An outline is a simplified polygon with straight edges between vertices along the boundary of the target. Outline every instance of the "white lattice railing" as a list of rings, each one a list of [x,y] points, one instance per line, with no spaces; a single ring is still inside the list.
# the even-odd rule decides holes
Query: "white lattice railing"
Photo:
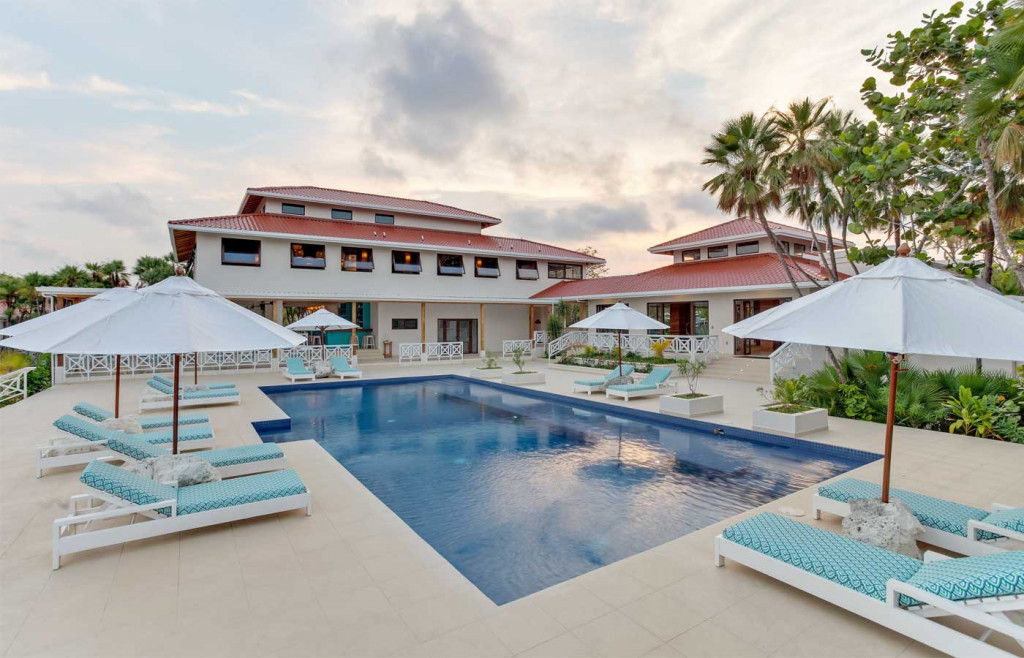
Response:
[[[36,368],[32,367],[25,367],[0,376],[0,402],[18,398],[24,399],[28,396],[27,387],[27,375]]]
[[[407,343],[399,344],[398,358],[400,363],[410,363],[414,361],[445,360],[453,361],[457,360],[462,361],[464,357],[464,344],[460,342],[436,342],[432,343]]]
[[[502,343],[502,357],[510,357],[518,350],[522,350],[528,353],[532,352],[535,345],[535,340],[525,339],[523,340],[504,340]]]
[[[533,332],[533,340],[535,344],[539,346],[548,342],[548,332],[543,330],[538,330]]]
[[[670,341],[665,351],[668,354],[686,355],[693,359],[699,354],[709,358],[719,357],[718,336],[696,335],[657,335],[621,333],[621,345],[624,352],[631,352],[644,356],[649,356],[653,353],[652,344],[666,340]],[[593,347],[602,351],[611,351],[617,347],[618,339],[616,333],[604,333],[580,331],[570,331],[549,342],[546,349],[550,358],[572,348]]]
[[[287,358],[292,358],[297,357],[302,359],[304,364],[308,366],[315,362],[341,356],[345,357],[351,362],[353,359],[353,346],[349,345],[321,346],[300,345],[295,347],[280,350],[281,354],[281,361]]]
[[[811,373],[821,366],[825,359],[825,353],[824,348],[806,344],[786,342],[770,355],[770,368],[771,382],[777,378],[788,379],[796,378]]]
[[[281,349],[275,357],[275,351],[270,349],[233,352],[208,352],[182,354],[181,365],[184,371],[192,370],[198,359],[198,371],[203,372],[240,371],[278,368],[283,358],[299,356],[308,364],[321,358],[321,347],[299,346],[295,348]],[[55,384],[71,378],[91,379],[95,377],[113,377],[116,371],[116,357],[112,355],[97,355],[69,354],[63,356],[62,376],[55,373]],[[153,354],[149,355],[121,355],[121,375],[128,376],[173,371],[173,354]],[[333,346],[327,348],[327,356],[352,356],[352,346]]]

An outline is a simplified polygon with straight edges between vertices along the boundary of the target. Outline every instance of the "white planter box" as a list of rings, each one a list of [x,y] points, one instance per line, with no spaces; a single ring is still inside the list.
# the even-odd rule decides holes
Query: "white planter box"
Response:
[[[476,379],[497,379],[503,376],[505,371],[501,368],[486,369],[482,368],[473,368],[470,372],[470,377]]]
[[[511,372],[501,375],[501,382],[505,384],[520,385],[533,385],[546,383],[546,377],[544,372],[530,372],[524,373]]]
[[[794,437],[817,431],[828,430],[828,414],[826,409],[817,408],[804,412],[790,414],[770,411],[764,408],[758,408],[753,411],[753,418],[752,429],[759,431],[764,431]]]
[[[659,405],[659,411],[667,414],[685,417],[692,417],[715,413],[722,413],[724,398],[720,395],[710,395],[694,398],[681,398],[670,395],[660,396]]]

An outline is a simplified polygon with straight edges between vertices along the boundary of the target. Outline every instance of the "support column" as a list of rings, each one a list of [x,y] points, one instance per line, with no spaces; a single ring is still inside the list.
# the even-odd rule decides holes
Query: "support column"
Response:
[[[480,317],[479,342],[479,351],[482,355],[485,351],[485,304],[481,302],[479,311]]]
[[[426,303],[421,301],[420,326],[421,340],[421,344],[426,343],[425,337],[426,327]]]
[[[279,324],[283,324],[284,319],[283,300],[276,299],[278,300],[273,300],[273,321]]]
[[[358,335],[357,331],[354,327],[351,331],[351,337],[352,353],[355,357],[358,347]],[[350,320],[354,323],[356,323],[357,314],[355,301],[350,302],[351,316]]]
[[[528,333],[527,337],[532,340],[533,338],[534,327],[535,319],[535,312],[534,307],[531,303],[529,306],[529,320]]]

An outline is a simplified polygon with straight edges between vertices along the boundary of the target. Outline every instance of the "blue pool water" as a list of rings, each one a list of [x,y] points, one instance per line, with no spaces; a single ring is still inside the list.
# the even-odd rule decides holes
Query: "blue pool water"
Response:
[[[728,428],[724,436],[711,433],[712,426],[565,397],[521,390],[457,377],[440,377],[325,385],[268,387],[263,390],[291,419],[290,430],[271,423],[255,425],[265,441],[315,440],[496,604],[502,604],[647,549],[872,461],[879,456]]]

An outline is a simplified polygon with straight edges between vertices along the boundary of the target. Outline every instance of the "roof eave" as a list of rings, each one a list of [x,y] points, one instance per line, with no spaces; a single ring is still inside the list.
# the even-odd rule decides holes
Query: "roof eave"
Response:
[[[783,289],[792,287],[787,281],[778,283],[704,288],[675,289],[633,292],[610,292],[579,295],[556,295],[544,297],[540,297],[546,290],[530,298],[544,302],[566,299],[583,301],[616,298],[638,298],[675,295],[706,294],[755,290]],[[798,288],[809,288],[817,286],[814,282],[806,281],[797,283]],[[817,285],[828,285],[829,282],[819,281]]]

